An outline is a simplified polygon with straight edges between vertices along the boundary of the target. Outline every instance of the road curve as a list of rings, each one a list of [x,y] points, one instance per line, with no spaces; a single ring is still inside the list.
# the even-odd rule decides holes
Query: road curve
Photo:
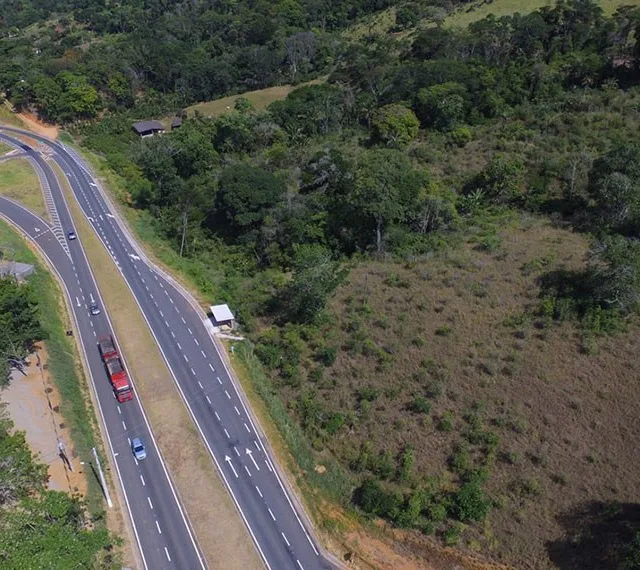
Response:
[[[79,239],[69,242],[65,238],[65,229],[73,226],[66,208],[57,208],[49,203],[52,195],[60,192],[58,182],[51,168],[38,153],[19,140],[0,134],[0,141],[21,149],[21,156],[27,156],[39,176],[47,201],[53,223],[46,222],[12,200],[0,196],[0,215],[36,245],[52,270],[57,274],[67,297],[97,405],[99,416],[107,442],[107,453],[111,453],[116,470],[114,479],[119,483],[138,547],[142,566],[150,570],[206,569],[205,563],[157,447],[139,399],[119,404],[116,400],[97,348],[97,336],[114,333],[106,310],[85,256]],[[142,437],[147,449],[147,459],[137,462],[131,452],[130,439],[134,437]],[[91,316],[88,308],[93,299],[102,307],[101,315]],[[135,390],[135,378],[131,379]],[[91,458],[86,456],[85,461],[90,462]]]
[[[169,276],[148,260],[93,177],[89,168],[71,148],[29,132],[0,126],[0,130],[22,134],[37,140],[49,156],[59,164],[67,177],[80,207],[127,282],[149,326],[196,426],[245,523],[266,566],[271,570],[326,570],[341,566],[338,562],[324,553],[313,535],[310,523],[283,476],[239,386],[230,372],[210,332],[210,324],[203,311],[189,294]],[[58,210],[68,212],[64,197],[59,189],[51,194]]]

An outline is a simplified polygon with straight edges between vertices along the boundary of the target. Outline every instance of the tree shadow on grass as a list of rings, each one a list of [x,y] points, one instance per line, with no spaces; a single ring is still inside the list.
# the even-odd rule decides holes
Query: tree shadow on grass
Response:
[[[596,570],[609,569],[614,570],[628,568],[623,563],[629,547],[640,527],[640,505],[632,503],[600,502],[594,501],[580,505],[570,512],[560,515],[557,519],[567,533],[563,539],[548,542],[546,546],[551,560],[560,570]]]

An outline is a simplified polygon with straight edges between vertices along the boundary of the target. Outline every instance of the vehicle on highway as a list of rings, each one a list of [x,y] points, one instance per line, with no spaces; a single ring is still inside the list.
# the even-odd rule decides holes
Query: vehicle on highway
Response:
[[[99,315],[101,312],[101,310],[98,304],[94,303],[92,305],[91,303],[90,309],[91,315]]]
[[[134,438],[131,443],[132,451],[134,455],[137,460],[142,460],[146,458],[146,451],[143,443],[140,438]]]
[[[98,338],[98,344],[102,358],[107,369],[116,398],[118,402],[122,403],[133,399],[133,392],[129,380],[127,372],[123,365],[111,335],[105,335]]]
[[[77,236],[75,232],[75,231],[69,231],[68,234],[68,239],[70,240],[74,240],[78,237]]]

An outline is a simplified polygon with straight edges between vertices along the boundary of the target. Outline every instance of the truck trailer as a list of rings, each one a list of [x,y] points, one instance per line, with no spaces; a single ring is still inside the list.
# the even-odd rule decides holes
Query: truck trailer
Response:
[[[133,393],[128,376],[127,372],[123,365],[111,335],[99,337],[98,343],[101,355],[109,376],[117,401],[122,403],[133,399]]]

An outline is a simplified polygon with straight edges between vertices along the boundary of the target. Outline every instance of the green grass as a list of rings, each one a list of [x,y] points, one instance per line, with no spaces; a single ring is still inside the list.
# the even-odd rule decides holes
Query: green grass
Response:
[[[290,92],[299,87],[305,85],[324,82],[325,79],[319,79],[300,85],[289,85],[277,86],[230,96],[215,100],[196,104],[189,107],[186,110],[189,115],[193,115],[197,111],[206,116],[213,117],[217,117],[233,110],[236,99],[243,97],[249,100],[257,111],[264,111],[272,102],[285,99]]]
[[[18,159],[13,159],[0,163],[0,194],[18,202],[35,214],[49,221],[49,215],[45,203],[41,187],[37,176],[31,164],[25,159],[20,158]],[[3,149],[0,146],[0,155]]]
[[[487,3],[481,1],[470,5],[466,5],[457,10],[448,17],[445,21],[446,24],[453,27],[465,27],[471,23],[487,16],[493,14],[497,17],[513,14],[517,12],[523,13],[529,13],[545,6],[555,6],[555,0],[493,0],[493,2]],[[610,15],[614,13],[619,6],[628,5],[640,6],[640,0],[601,0],[599,3],[604,10],[605,14]]]
[[[8,102],[4,101],[5,102],[0,102],[0,123],[24,128],[23,122],[12,112]]]
[[[75,450],[81,457],[87,459],[91,457],[91,450],[96,444],[95,435],[96,422],[92,407],[86,394],[88,388],[76,365],[76,346],[65,333],[66,327],[63,322],[61,293],[52,276],[18,234],[6,222],[0,221],[0,243],[12,247],[15,261],[33,264],[37,269],[28,280],[33,289],[38,300],[38,317],[47,336],[45,343],[49,359],[49,368],[61,398],[60,411],[69,427]],[[100,488],[94,478],[88,476],[88,488],[86,500],[89,508],[94,514],[105,510]]]

